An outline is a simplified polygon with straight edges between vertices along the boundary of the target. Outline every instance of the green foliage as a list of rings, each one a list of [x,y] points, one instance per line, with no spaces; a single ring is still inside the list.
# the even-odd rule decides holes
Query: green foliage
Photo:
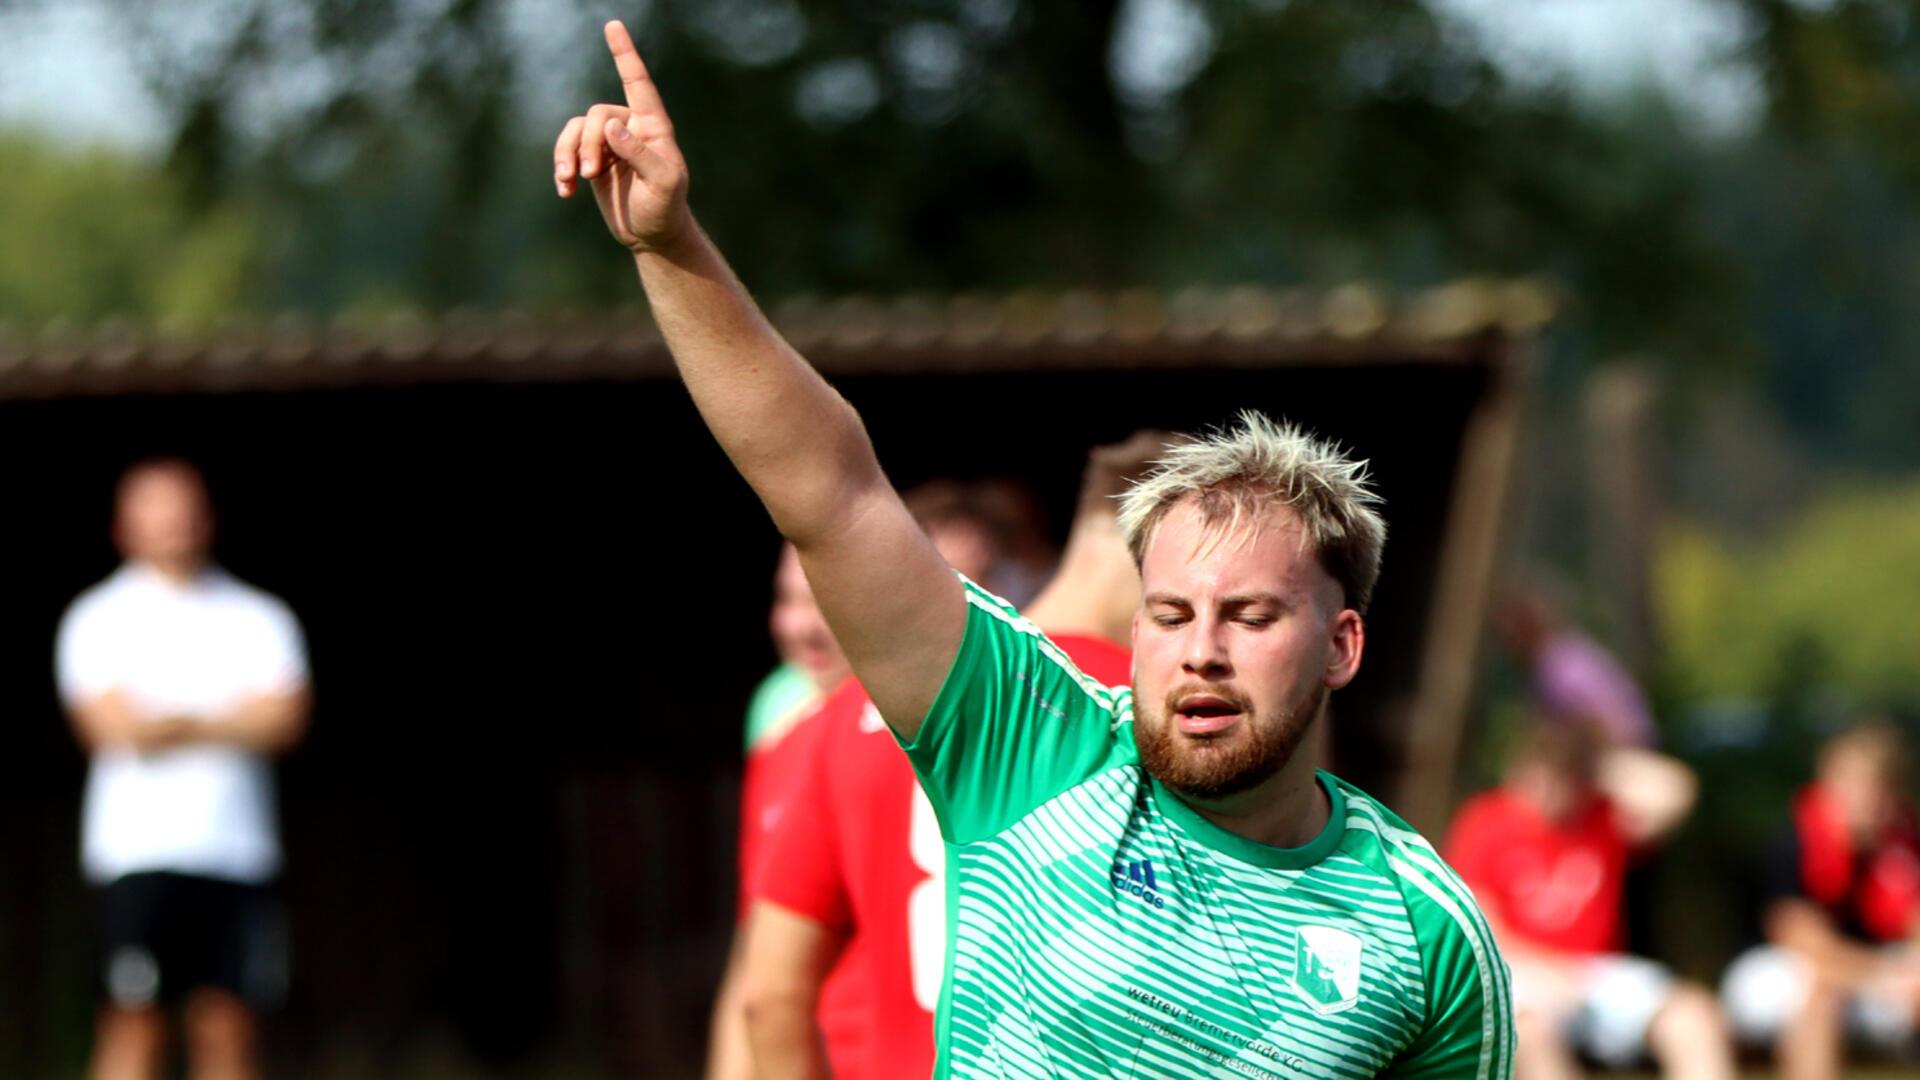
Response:
[[[1673,523],[1662,540],[1655,569],[1661,626],[1676,691],[1693,700],[1734,697],[1779,703],[1813,688],[1838,689],[1857,702],[1886,704],[1920,699],[1920,486],[1908,485],[1840,492],[1825,497],[1781,535],[1755,543],[1741,543],[1684,522]]]
[[[1548,346],[1550,387],[1624,352],[1654,358],[1683,401],[1732,377],[1757,382],[1828,461],[1885,468],[1920,464],[1907,406],[1920,391],[1920,189],[1920,25],[1908,0],[1719,0],[1754,28],[1742,53],[1766,96],[1759,130],[1707,138],[1651,90],[1604,109],[1577,105],[1551,86],[1509,83],[1480,38],[1426,0],[1178,0],[1186,36],[1130,25],[1126,0],[697,0],[529,5],[500,0],[229,0],[212,21],[185,5],[116,0],[140,64],[173,124],[164,170],[194,215],[240,205],[264,244],[247,294],[201,284],[159,289],[169,305],[234,304],[328,312],[399,306],[597,306],[633,300],[633,285],[587,206],[559,204],[548,185],[548,142],[569,114],[620,95],[597,33],[601,18],[628,18],[674,113],[692,165],[695,208],[750,285],[762,294],[1255,282],[1426,285],[1464,274],[1548,274],[1569,302]],[[150,310],[143,275],[129,267],[42,281],[22,316]],[[1153,33],[1166,69],[1129,76],[1118,58]],[[89,206],[77,200],[33,228],[84,232]]]
[[[177,186],[153,169],[102,150],[73,154],[25,136],[0,137],[0,219],[7,222],[6,242],[0,245],[0,318],[29,323],[55,319],[91,319],[129,314],[167,323],[203,324],[251,307],[256,298],[253,285],[258,249],[255,226],[245,213],[229,205],[204,213],[192,213]]]

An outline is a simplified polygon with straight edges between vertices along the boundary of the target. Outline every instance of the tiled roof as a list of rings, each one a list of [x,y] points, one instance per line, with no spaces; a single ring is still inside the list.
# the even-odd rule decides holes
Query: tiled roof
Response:
[[[792,298],[772,306],[774,320],[799,349],[830,374],[1207,366],[1279,366],[1396,363],[1487,363],[1495,357],[1489,342],[1532,335],[1554,315],[1552,291],[1535,281],[1469,279],[1422,291],[1393,295],[1358,283],[1321,292],[1243,287],[1158,293],[1145,290],[1037,292],[937,296]],[[182,332],[112,321],[85,329],[55,325],[28,331],[0,327],[0,398],[41,398],[80,394],[157,393],[476,381],[557,381],[659,377],[670,373],[670,361],[648,313],[636,309],[537,315],[522,312],[457,310],[436,316],[344,317],[325,323],[290,316]]]

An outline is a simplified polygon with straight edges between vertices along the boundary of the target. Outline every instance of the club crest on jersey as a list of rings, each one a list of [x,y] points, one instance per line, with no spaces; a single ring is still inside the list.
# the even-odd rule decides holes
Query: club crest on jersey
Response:
[[[1291,987],[1316,1012],[1328,1014],[1344,1011],[1357,1004],[1361,974],[1362,941],[1352,933],[1334,927],[1307,925],[1298,928]]]

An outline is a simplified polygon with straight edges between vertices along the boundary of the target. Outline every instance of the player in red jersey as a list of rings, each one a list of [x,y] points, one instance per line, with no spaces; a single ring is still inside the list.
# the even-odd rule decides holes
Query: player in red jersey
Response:
[[[757,740],[750,751],[743,776],[738,849],[740,876],[735,944],[714,1005],[706,1080],[743,1080],[755,1074],[748,1043],[744,972],[746,922],[752,895],[750,884],[776,829],[791,811],[815,743],[832,727],[813,722],[835,698],[829,691],[803,720]],[[905,501],[937,549],[953,568],[972,577],[985,577],[1000,546],[993,524],[968,484],[933,482],[906,494]],[[826,1034],[834,1076],[866,1075],[868,1031],[865,981],[848,977],[857,967],[858,950],[849,950],[834,966],[819,973],[817,1018]],[[780,575],[799,577],[776,587],[788,608],[810,607],[811,613],[790,609],[786,623],[826,631],[796,561],[783,556]],[[818,652],[840,653],[829,636]],[[859,692],[858,684],[846,679],[835,686]],[[776,636],[782,623],[775,618]]]
[[[1540,726],[1510,761],[1502,786],[1470,799],[1458,812],[1447,837],[1444,856],[1473,890],[1511,967],[1517,1031],[1516,1072],[1534,1079],[1578,1076],[1574,1048],[1613,1069],[1634,1066],[1649,1055],[1670,1076],[1708,1078],[1733,1077],[1732,1044],[1715,999],[1707,989],[1675,978],[1662,964],[1623,953],[1623,887],[1629,859],[1639,849],[1678,825],[1685,811],[1659,819],[1633,819],[1616,807],[1595,783],[1601,741],[1588,725]]]
[[[762,1077],[833,1076],[841,1080],[931,1076],[935,1057],[933,1022],[944,966],[946,922],[945,851],[938,824],[908,762],[861,686],[849,681],[802,727],[809,760],[751,882],[756,899],[747,936],[748,1026]],[[1138,600],[1137,577],[1114,518],[1112,497],[1163,445],[1161,435],[1144,433],[1127,443],[1094,451],[1067,551],[1058,574],[1026,610],[1083,672],[1108,685],[1128,685],[1131,654],[1112,640],[1125,635]],[[859,1028],[846,1030],[841,986],[856,979],[863,987]],[[859,1045],[861,1064],[849,1070],[841,1040]]]

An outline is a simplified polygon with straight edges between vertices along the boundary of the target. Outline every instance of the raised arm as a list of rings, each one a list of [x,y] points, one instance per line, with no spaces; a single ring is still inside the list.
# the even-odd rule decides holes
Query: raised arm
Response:
[[[580,179],[588,180],[609,230],[632,254],[657,322],[697,408],[724,451],[764,503],[780,531],[795,544],[820,605],[858,676],[895,732],[910,739],[935,696],[964,635],[966,603],[958,582],[911,518],[881,470],[864,426],[854,411],[773,328],[695,221],[687,203],[688,171],[661,99],[622,23],[611,22],[605,35],[625,91],[626,105],[597,105],[565,125],[555,148],[555,184],[562,198],[573,194]]]
[[[1147,430],[1137,432],[1121,443],[1094,448],[1089,454],[1075,515],[1058,571],[1022,613],[1050,634],[1069,633],[1088,634],[1118,643],[1129,642],[1132,621],[1140,602],[1139,576],[1119,526],[1116,501],[1165,451],[1173,436],[1165,432]]]

